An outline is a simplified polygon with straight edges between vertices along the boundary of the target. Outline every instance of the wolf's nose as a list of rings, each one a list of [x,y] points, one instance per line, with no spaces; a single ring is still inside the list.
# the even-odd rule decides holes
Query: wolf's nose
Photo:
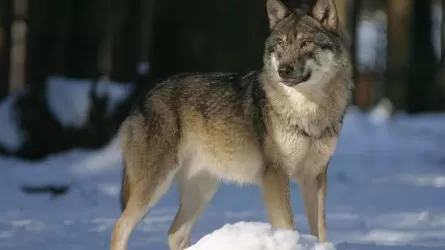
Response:
[[[278,68],[278,72],[279,76],[283,79],[288,79],[292,74],[294,70],[293,67],[287,64],[281,64]]]

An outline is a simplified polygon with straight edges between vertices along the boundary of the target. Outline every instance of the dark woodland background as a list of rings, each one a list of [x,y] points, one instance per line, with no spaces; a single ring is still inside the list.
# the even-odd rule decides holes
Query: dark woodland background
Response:
[[[0,152],[7,155],[32,159],[40,159],[50,154],[73,148],[96,148],[104,145],[115,135],[116,131],[141,89],[153,87],[155,79],[181,72],[206,71],[248,71],[262,66],[263,43],[268,31],[265,0],[192,0],[188,1],[164,0],[0,0],[0,101],[12,93],[22,93],[15,104],[16,116],[22,130],[27,136],[26,142],[17,150],[12,152],[0,147]],[[350,39],[350,46],[353,56],[357,50],[356,36],[358,19],[364,10],[383,9],[387,14],[387,51],[386,70],[382,72],[370,70],[356,71],[354,104],[365,111],[372,109],[381,98],[389,98],[396,110],[414,113],[445,111],[445,85],[444,42],[442,38],[441,59],[434,55],[431,33],[431,5],[444,9],[444,0],[335,0],[340,14],[340,20]],[[104,113],[108,98],[100,96],[93,90],[90,94],[93,104],[90,109],[88,122],[80,128],[62,126],[49,110],[45,95],[45,84],[49,76],[61,76],[69,78],[98,80],[105,79],[122,84],[135,84],[133,94],[123,101],[111,116]],[[302,4],[313,5],[316,0],[286,0],[289,6],[296,7]],[[442,37],[444,28],[442,20]]]

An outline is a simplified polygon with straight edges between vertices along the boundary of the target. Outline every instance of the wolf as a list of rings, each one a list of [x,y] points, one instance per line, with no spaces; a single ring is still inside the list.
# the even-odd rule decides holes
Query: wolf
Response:
[[[176,74],[159,81],[154,88],[143,94],[121,126],[120,132],[124,165],[121,194],[122,214],[115,224],[111,238],[111,250],[124,250],[134,229],[145,215],[168,190],[174,180],[178,182],[180,201],[176,215],[168,232],[168,242],[170,250],[181,250],[188,247],[193,226],[205,210],[222,182],[246,185],[257,185],[262,191],[262,197],[270,224],[276,228],[291,229],[295,227],[290,200],[290,181],[298,184],[304,204],[310,232],[322,242],[327,242],[325,211],[328,166],[335,149],[343,122],[343,118],[352,96],[352,69],[350,57],[339,28],[337,10],[333,0],[318,0],[312,8],[289,9],[281,0],[266,0],[269,33],[265,40],[262,68],[246,72],[209,72]]]

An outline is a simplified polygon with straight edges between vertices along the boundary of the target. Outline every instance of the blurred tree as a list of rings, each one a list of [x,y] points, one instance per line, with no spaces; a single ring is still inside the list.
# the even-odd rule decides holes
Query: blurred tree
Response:
[[[137,40],[140,32],[141,22],[141,10],[140,6],[141,0],[113,0],[111,4],[113,5],[112,10],[114,22],[115,25],[112,46],[112,57],[111,61],[112,69],[110,76],[112,80],[122,82],[134,81],[136,78],[136,63],[138,44]]]
[[[138,51],[136,60],[136,64],[137,76],[136,81],[140,84],[146,85],[150,82],[151,76],[152,47],[153,35],[153,28],[155,5],[156,0],[141,0],[141,6],[140,11],[142,16],[141,21],[139,33],[138,46]]]
[[[442,94],[443,92],[445,96],[445,0],[442,0],[442,14],[441,33],[441,71],[438,77],[438,82],[439,88],[443,89],[442,90]],[[445,108],[445,99],[444,101],[444,110]]]
[[[50,50],[51,60],[49,64],[49,70],[48,74],[54,74],[63,75],[72,63],[69,61],[71,61],[69,49],[71,41],[80,39],[80,37],[76,37],[72,35],[75,23],[73,21],[75,14],[74,10],[75,8],[75,2],[72,0],[64,0],[57,3],[51,2],[48,7],[52,9],[55,13],[53,17],[53,21],[57,20],[56,25],[54,28],[54,46]],[[72,73],[67,73],[72,76]],[[47,77],[48,75],[44,76]]]
[[[30,159],[38,159],[52,153],[63,151],[73,147],[96,148],[105,144],[115,133],[123,117],[122,113],[128,112],[128,105],[118,109],[118,115],[107,115],[108,96],[99,95],[95,84],[90,91],[91,104],[88,111],[88,118],[84,126],[77,128],[62,125],[56,118],[49,108],[44,87],[48,76],[57,75],[73,78],[96,80],[107,66],[100,64],[109,53],[108,44],[104,41],[110,33],[107,28],[109,11],[104,0],[43,0],[39,2],[29,1],[29,27],[27,65],[27,81],[32,88],[19,98],[16,104],[17,115],[19,124],[27,139],[22,147],[16,152],[11,152],[12,154]]]
[[[43,0],[39,1],[29,1],[29,24],[27,48],[27,78],[26,83],[34,85],[43,85],[48,75],[59,75],[76,78],[95,78],[99,76],[98,63],[98,52],[101,41],[105,33],[105,19],[101,17],[105,12],[100,7],[100,0]]]
[[[212,47],[209,48],[216,59],[212,70],[227,71],[246,71],[261,67],[262,63],[262,56],[264,41],[268,28],[266,14],[264,4],[259,4],[256,0],[236,1],[224,1],[218,0],[216,6],[215,25],[213,34]],[[249,12],[249,15],[244,14]]]
[[[216,7],[220,1],[194,0],[189,1],[173,0],[156,1],[154,14],[153,33],[153,59],[151,63],[152,74],[156,77],[162,77],[181,72],[200,71],[208,71],[213,69],[216,59],[212,51],[212,42],[218,32],[225,32],[217,28],[215,21],[221,10],[217,9]],[[226,1],[225,6],[233,5],[233,1]],[[237,9],[229,14],[234,16],[239,13]]]
[[[268,31],[267,17],[265,7],[265,3],[252,0],[239,1],[235,0],[218,0],[214,1],[194,0],[186,2],[177,0],[156,1],[153,32],[153,59],[151,63],[154,77],[162,77],[181,72],[204,71],[248,71],[262,66],[262,55],[264,48],[264,40]],[[316,0],[282,0],[290,7],[298,7],[302,4],[313,5]]]
[[[120,20],[119,16],[115,9],[117,4],[115,1],[105,0],[100,0],[100,4],[102,12],[103,12],[102,16],[105,21],[104,29],[105,28],[104,36],[102,38],[98,53],[98,65],[99,73],[101,77],[106,79],[110,79],[110,75],[112,70],[112,53],[114,37],[116,32],[116,29]]]
[[[97,78],[99,75],[98,61],[99,47],[105,34],[106,9],[102,8],[101,0],[64,0],[70,2],[71,7],[67,10],[71,16],[68,27],[67,28],[69,32],[67,35],[68,39],[67,53],[64,56],[68,58],[66,66],[61,73],[65,76],[76,78]],[[59,58],[60,60],[54,60],[58,62],[63,59]]]
[[[357,54],[358,48],[357,44],[358,34],[357,36],[358,27],[357,26],[359,21],[359,17],[362,5],[362,0],[353,0],[349,1],[348,10],[348,19],[347,27],[350,32],[350,49],[351,57],[353,68],[353,73],[354,85],[357,87],[354,93],[352,102],[360,107],[364,107],[368,104],[369,88],[364,84],[360,84],[360,81],[358,79]]]
[[[12,0],[2,0],[0,3],[0,100],[9,94],[9,89],[10,73],[11,61],[11,53],[12,49],[11,38],[11,32],[13,17]]]
[[[442,22],[441,29],[440,29],[442,33],[441,40],[440,61],[440,64],[441,62],[442,66],[445,66],[445,0],[442,0]]]
[[[431,5],[430,1],[416,1],[414,0],[412,4],[415,11],[412,13],[411,30],[408,40],[412,41],[410,48],[412,54],[409,58],[407,94],[407,112],[425,112],[443,110],[443,92],[439,91],[435,88],[434,79],[435,75],[438,71],[439,67],[438,62],[434,54],[432,36]]]
[[[438,71],[438,62],[435,57],[432,42],[431,1],[401,0],[389,0],[388,5],[388,77],[386,87],[386,92],[388,96],[394,104],[396,109],[403,109],[411,113],[425,112],[439,110],[443,109],[443,91],[439,91],[434,83],[435,76]]]
[[[113,0],[111,4],[105,0],[102,0],[108,7],[109,12],[108,17],[108,24],[106,40],[104,44],[109,52],[108,59],[102,58],[106,60],[110,60],[106,63],[102,62],[101,71],[106,68],[109,73],[112,80],[120,82],[137,82],[146,85],[149,81],[151,66],[151,56],[153,36],[152,32],[155,9],[155,0],[133,0],[129,1],[121,0]]]
[[[412,24],[411,20],[411,16],[413,9],[413,0],[388,0],[388,13],[387,54],[387,77],[385,93],[392,102],[396,109],[404,109],[406,105],[405,87],[408,80],[408,63],[411,55],[410,50],[411,45],[410,32],[410,28]]]
[[[26,67],[26,84],[32,87],[43,87],[45,81],[48,74],[52,71],[51,67],[54,61],[54,50],[57,51],[63,50],[64,46],[63,40],[57,38],[61,36],[60,32],[68,32],[69,30],[63,25],[69,21],[67,21],[70,15],[66,8],[70,9],[67,1],[47,0],[41,0],[39,1],[29,1],[28,6],[28,18],[27,51],[25,67]],[[59,52],[60,56],[63,60],[57,62],[56,66],[59,65],[60,67],[65,64],[65,59],[62,52]],[[61,31],[57,32],[57,26],[62,27],[58,29]],[[57,15],[58,12],[60,16]]]

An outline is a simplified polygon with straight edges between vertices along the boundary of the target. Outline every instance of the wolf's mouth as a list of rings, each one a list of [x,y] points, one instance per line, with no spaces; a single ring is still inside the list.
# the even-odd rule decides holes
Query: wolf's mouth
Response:
[[[310,72],[309,72],[305,75],[304,75],[301,81],[296,84],[302,83],[308,81],[311,77],[312,73]]]
[[[282,83],[288,86],[294,86],[303,83],[307,81],[311,78],[312,74],[311,72],[306,73],[306,74],[299,77],[284,79],[281,81]]]

